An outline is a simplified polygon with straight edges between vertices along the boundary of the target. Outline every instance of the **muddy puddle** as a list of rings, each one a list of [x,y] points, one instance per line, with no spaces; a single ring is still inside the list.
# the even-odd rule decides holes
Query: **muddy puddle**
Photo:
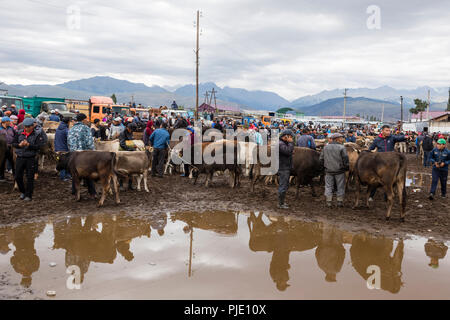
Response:
[[[57,299],[346,299],[350,298],[363,299],[450,299],[450,260],[446,250],[450,244],[412,235],[405,240],[374,236],[363,232],[354,233],[341,230],[323,222],[305,222],[285,217],[273,217],[258,213],[218,212],[183,212],[162,214],[143,214],[139,217],[122,214],[97,214],[86,216],[69,216],[55,220],[0,228],[0,273],[3,279],[0,294],[3,299],[13,298],[30,299],[36,298],[53,299],[46,295],[51,290]],[[372,272],[375,277],[369,283],[375,289],[369,289],[367,281]]]

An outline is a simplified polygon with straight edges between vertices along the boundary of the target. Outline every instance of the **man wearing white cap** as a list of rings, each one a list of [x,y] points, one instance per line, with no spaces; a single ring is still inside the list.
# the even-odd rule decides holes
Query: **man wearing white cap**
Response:
[[[109,138],[113,140],[113,139],[117,139],[120,135],[125,129],[125,127],[122,123],[122,119],[119,117],[117,117],[113,119],[113,124],[111,125],[110,132],[110,136]]]
[[[321,153],[320,158],[321,165],[325,168],[325,191],[326,203],[328,207],[332,206],[333,191],[336,185],[337,193],[337,201],[338,207],[343,207],[343,203],[345,192],[345,172],[349,170],[349,158],[345,146],[343,145],[344,137],[341,133],[335,133],[330,136],[332,142],[326,145]]]
[[[56,113],[58,110],[51,110],[51,114],[49,118],[49,121],[52,121],[59,122],[60,120],[59,114],[58,116]]]

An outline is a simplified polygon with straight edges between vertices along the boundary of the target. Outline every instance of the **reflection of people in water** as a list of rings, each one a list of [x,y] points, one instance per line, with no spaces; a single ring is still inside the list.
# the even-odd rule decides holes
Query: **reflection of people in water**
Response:
[[[439,266],[439,260],[445,258],[448,248],[444,243],[439,241],[439,242],[432,239],[429,239],[427,243],[425,245],[425,252],[427,256],[431,259],[429,266],[433,268],[438,268]]]
[[[381,275],[381,288],[392,293],[398,293],[402,285],[401,276],[401,267],[404,250],[403,240],[399,241],[392,257],[391,254],[394,244],[393,240],[382,237],[376,238],[362,234],[353,237],[350,253],[353,267],[366,281],[370,275],[367,272],[367,266],[374,265],[380,267]]]
[[[281,217],[275,222],[271,224],[275,230],[275,234],[273,246],[273,253],[272,258],[270,264],[269,273],[273,280],[276,284],[277,289],[281,291],[285,291],[290,285],[288,283],[289,279],[289,275],[288,271],[290,268],[289,260],[290,250],[288,244],[288,226],[283,217]]]
[[[14,253],[10,260],[11,264],[16,272],[22,275],[21,285],[28,288],[32,282],[32,274],[38,270],[40,265],[40,260],[36,253],[34,246],[35,240],[43,231],[45,227],[45,223],[27,223],[29,224],[24,224],[12,229],[12,242],[15,247]]]
[[[324,271],[326,275],[325,280],[329,282],[336,282],[336,275],[340,272],[344,262],[345,256],[345,249],[343,245],[343,232],[331,226],[325,225],[322,232],[322,238],[318,245],[316,249],[315,254],[319,268]]]
[[[6,255],[11,249],[9,247],[9,245],[12,241],[12,228],[10,227],[0,227],[0,254]]]
[[[76,265],[80,268],[81,274],[81,283],[83,282],[84,276],[87,272],[91,262],[107,263],[112,264],[119,252],[127,261],[132,261],[134,256],[130,249],[130,243],[132,239],[143,235],[150,236],[150,229],[149,224],[137,219],[126,217],[119,215],[115,219],[110,215],[98,216],[90,215],[85,218],[84,225],[81,217],[76,217],[54,223],[54,249],[60,248],[66,250],[66,267],[72,265]]]
[[[289,260],[290,252],[295,251],[301,252],[312,249],[317,246],[320,239],[320,230],[317,223],[307,223],[293,220],[288,222],[282,217],[277,217],[277,220],[272,222],[267,226],[262,219],[263,215],[261,213],[257,216],[252,212],[247,221],[250,233],[249,248],[253,251],[262,251],[273,252],[269,270],[269,274],[275,283],[278,290],[282,291],[286,290],[288,286],[290,265]]]
[[[157,213],[153,213],[150,217],[150,227],[153,229],[157,230],[157,232],[159,236],[163,236],[164,234],[164,228],[166,227],[167,223],[167,214],[163,212],[159,212]]]

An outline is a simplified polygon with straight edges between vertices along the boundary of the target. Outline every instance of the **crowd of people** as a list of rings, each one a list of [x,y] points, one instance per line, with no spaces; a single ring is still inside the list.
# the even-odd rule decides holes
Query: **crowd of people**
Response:
[[[450,152],[446,147],[449,138],[437,133],[428,134],[426,127],[422,133],[402,132],[399,126],[393,130],[386,124],[379,130],[372,126],[351,127],[344,130],[335,126],[309,123],[288,123],[275,120],[270,126],[258,121],[240,123],[237,119],[222,117],[210,121],[200,120],[202,128],[213,128],[223,132],[228,129],[245,131],[257,145],[267,144],[272,137],[272,129],[278,129],[280,133],[278,137],[279,141],[279,208],[288,208],[285,199],[288,188],[294,146],[318,149],[317,142],[323,140],[327,142],[321,150],[320,161],[325,170],[325,194],[327,206],[332,206],[332,198],[335,191],[338,206],[342,206],[345,194],[345,172],[349,170],[349,159],[343,143],[356,143],[358,137],[373,137],[373,141],[368,148],[369,151],[392,152],[399,146],[399,152],[414,152],[418,155],[423,151],[423,165],[427,167],[432,166],[432,181],[429,197],[433,201],[439,181],[441,185],[441,195],[445,198],[450,156]],[[190,143],[194,142],[194,119],[177,115],[160,115],[152,114],[143,119],[137,114],[122,116],[110,114],[102,120],[97,119],[91,124],[86,114],[76,112],[75,119],[65,118],[55,111],[47,120],[60,122],[55,134],[54,149],[57,154],[85,150],[94,150],[94,140],[119,140],[120,150],[134,151],[135,147],[128,142],[134,140],[134,133],[144,126],[142,137],[145,146],[153,147],[152,176],[163,178],[163,170],[170,139],[169,129],[187,129],[191,136]],[[7,146],[4,159],[0,165],[0,182],[5,180],[5,171],[13,174],[20,191],[20,198],[26,201],[32,201],[34,176],[37,171],[37,156],[41,147],[48,141],[43,127],[44,117],[38,116],[36,120],[22,110],[17,111],[13,104],[10,108],[2,106],[0,135],[4,135]],[[86,179],[89,194],[94,198],[96,194],[94,182]],[[60,178],[65,181],[70,181],[71,177],[70,173],[63,169],[60,173]],[[14,168],[13,151],[17,157]],[[185,163],[184,177],[189,168]],[[130,178],[128,188],[133,188]],[[376,195],[374,189],[369,197]],[[73,127],[68,124],[74,119]],[[26,185],[23,178],[26,173]]]

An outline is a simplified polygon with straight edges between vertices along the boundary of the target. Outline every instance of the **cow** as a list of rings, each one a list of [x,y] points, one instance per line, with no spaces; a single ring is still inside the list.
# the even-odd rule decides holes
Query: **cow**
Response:
[[[150,192],[148,188],[147,183],[148,172],[151,167],[152,161],[152,157],[151,153],[147,150],[143,151],[121,151],[116,153],[116,161],[115,165],[114,170],[117,175],[124,176],[128,179],[132,175],[137,175],[137,190],[141,192],[141,187],[140,187],[142,179],[144,180],[144,188],[146,192]]]
[[[320,163],[319,159],[320,153],[312,149],[308,148],[299,147],[295,147],[292,161],[293,165],[293,170],[291,171],[291,175],[295,176],[297,181],[296,198],[298,200],[299,189],[301,185],[309,185],[311,188],[311,193],[314,198],[316,195],[313,182],[313,178],[318,176],[323,175],[323,168]]]
[[[298,198],[300,185],[310,185],[312,194],[314,196],[316,195],[312,179],[317,176],[323,174],[323,168],[321,167],[319,159],[320,153],[309,148],[295,147],[292,161],[293,168],[290,174],[296,177],[297,190],[296,191],[296,198]],[[259,152],[262,152],[269,157],[271,156],[271,148],[267,149],[267,146],[258,146],[258,159],[257,164],[251,166],[250,172],[251,186],[251,191],[254,192],[257,181],[262,177],[261,172],[261,168],[270,166],[270,164],[262,165],[259,160]],[[261,147],[264,150],[260,151]]]
[[[56,154],[54,148],[55,133],[47,133],[47,143],[43,145],[40,149],[38,156],[38,162],[39,170],[43,170],[44,168],[44,160],[46,156],[50,159],[56,159]]]
[[[120,150],[120,144],[118,139],[115,140],[104,141],[100,141],[96,140],[94,142],[95,149],[99,151],[103,151],[116,152]],[[145,146],[142,140],[131,140],[134,144],[136,148],[136,150],[140,151],[144,151],[145,150]]]
[[[354,170],[359,154],[363,149],[358,144],[354,143],[344,143],[349,159],[349,170],[346,174],[346,189],[347,189],[350,182],[354,177]]]
[[[220,141],[208,142],[204,142],[191,145],[191,158],[189,162],[193,169],[192,171],[194,178],[194,185],[196,184],[199,174],[203,173],[207,175],[205,183],[205,186],[208,187],[211,181],[213,176],[216,171],[224,171],[228,169],[231,176],[230,185],[233,189],[238,185],[239,177],[241,173],[241,168],[238,162],[238,145],[237,141],[227,140],[218,140]],[[209,154],[215,157],[217,151],[221,153],[218,163],[216,162],[209,164],[205,163],[204,156],[205,154]],[[196,150],[201,151],[202,164],[198,164],[194,163]],[[232,155],[233,159],[228,163],[226,158],[227,149],[232,150],[233,154]]]
[[[113,180],[113,185],[115,193],[115,200],[116,204],[120,203],[117,178],[115,171],[116,163],[116,152],[95,151],[89,150],[87,151],[78,151],[61,154],[57,164],[57,170],[68,169],[71,173],[75,189],[76,199],[80,202],[80,182],[82,178],[92,179],[92,180],[96,181],[100,180],[102,187],[102,194],[98,204],[98,206],[102,206],[106,197],[107,192],[110,190],[110,181]]]
[[[362,152],[359,156],[355,166],[356,186],[356,196],[354,208],[358,207],[360,196],[360,185],[368,185],[368,193],[366,205],[369,208],[369,192],[379,187],[383,187],[387,198],[388,205],[386,215],[386,220],[390,220],[391,211],[393,206],[394,196],[394,191],[396,188],[401,206],[400,221],[404,222],[405,218],[406,198],[406,178],[407,164],[405,155],[394,152],[379,152],[375,153],[369,152]]]
[[[60,122],[47,120],[43,123],[43,130],[47,133],[52,133],[56,132],[56,130],[60,124]]]

